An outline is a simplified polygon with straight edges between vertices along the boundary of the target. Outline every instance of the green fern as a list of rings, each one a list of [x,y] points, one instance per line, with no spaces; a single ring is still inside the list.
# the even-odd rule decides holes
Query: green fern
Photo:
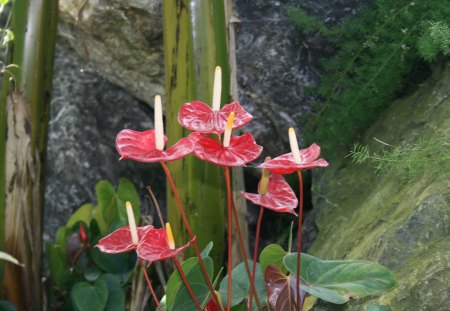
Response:
[[[360,164],[368,162],[372,164],[374,168],[379,175],[384,175],[392,171],[398,172],[404,179],[409,180],[427,174],[435,176],[448,176],[450,167],[450,142],[443,140],[421,140],[413,145],[399,146],[394,146],[383,143],[388,149],[384,149],[380,152],[370,152],[368,147],[356,143],[349,155],[354,163]]]

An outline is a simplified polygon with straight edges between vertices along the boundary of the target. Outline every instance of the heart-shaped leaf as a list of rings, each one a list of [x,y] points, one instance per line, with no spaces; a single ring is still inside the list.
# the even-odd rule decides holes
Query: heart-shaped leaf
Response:
[[[287,276],[277,267],[273,265],[269,265],[265,272],[265,279],[266,285],[268,292],[268,298],[270,306],[276,311],[292,311],[296,310],[297,300],[296,280],[297,280],[296,276],[294,275]],[[305,293],[302,289],[300,292],[300,301],[303,302]]]
[[[172,311],[190,311],[196,309],[195,305],[186,288],[178,272],[179,271],[174,271],[167,284],[166,293],[167,310]],[[181,266],[192,289],[201,306],[205,306],[208,301],[210,294],[209,289],[202,273],[198,258],[192,257],[185,261]],[[214,267],[213,262],[211,257],[204,257],[204,263],[209,277],[212,279]]]
[[[99,278],[95,283],[91,284],[86,282],[78,282],[72,287],[70,295],[72,303],[76,311],[100,311],[104,310],[107,304],[108,296],[108,289],[105,281]]]
[[[283,260],[284,256],[285,258],[286,253],[280,245],[276,244],[271,244],[264,248],[259,257],[259,260],[263,271],[264,273],[268,265],[274,265],[278,267],[283,273],[287,273],[287,269],[284,267]]]
[[[243,261],[233,269],[232,274],[232,282],[231,305],[232,307],[237,305],[243,301],[248,299],[250,292],[250,281],[245,267],[245,263]],[[260,302],[266,301],[267,294],[265,286],[263,274],[260,266],[257,262],[256,270],[255,281],[254,285]],[[224,306],[228,304],[227,298],[228,284],[228,275],[221,281],[220,288],[220,292]],[[249,260],[248,262],[250,270],[252,270],[253,262]],[[253,302],[253,310],[257,310],[256,302]]]
[[[340,304],[344,303],[352,299],[362,298],[371,295],[378,295],[386,292],[392,289],[395,285],[395,279],[391,272],[385,267],[377,263],[359,260],[324,260],[302,253],[301,256],[301,279],[307,283],[301,288],[312,295],[333,303]],[[296,275],[296,270],[297,253],[292,253],[284,256],[284,264],[291,274]]]

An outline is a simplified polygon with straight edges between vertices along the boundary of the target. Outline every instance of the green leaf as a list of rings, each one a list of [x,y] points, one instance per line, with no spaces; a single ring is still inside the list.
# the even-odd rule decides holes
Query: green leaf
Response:
[[[82,282],[76,283],[72,288],[70,295],[72,303],[76,311],[100,311],[104,310],[107,304],[108,298],[108,288],[106,283],[103,279],[99,279],[93,284]]]
[[[177,270],[173,272],[167,284],[166,294],[167,306],[169,311],[190,311],[196,309],[195,305],[190,296]],[[181,266],[192,289],[200,304],[204,307],[209,299],[210,295],[209,289],[202,273],[198,258],[192,257],[185,261]],[[203,258],[207,272],[210,278],[212,279],[214,267],[212,259],[210,256]]]
[[[105,310],[112,311],[121,311],[125,310],[126,295],[124,290],[121,285],[119,278],[114,275],[110,274],[105,274],[101,276],[101,279],[105,281],[109,294],[107,304]]]
[[[276,244],[271,244],[266,247],[263,250],[260,255],[259,260],[262,268],[263,274],[265,271],[267,266],[271,264],[277,266],[285,275],[287,272],[287,270],[283,263],[283,259],[287,253],[286,253],[280,245]]]
[[[245,263],[243,261],[233,269],[232,274],[232,282],[231,307],[235,306],[242,302],[245,299],[249,297],[250,289],[250,281],[245,267]],[[267,294],[265,286],[263,274],[261,268],[261,266],[257,263],[255,279],[255,288],[260,302],[264,302],[267,297]],[[222,281],[220,285],[220,292],[224,305],[228,304],[227,300],[228,282],[228,274]],[[248,262],[249,264],[250,270],[252,270],[253,262],[249,260]],[[257,310],[257,306],[255,302],[253,304],[253,310]]]
[[[211,240],[205,247],[202,251],[201,254],[202,258],[205,257],[209,256],[209,254],[213,247],[213,243]]]
[[[383,306],[376,304],[365,304],[364,307],[364,311],[389,311],[391,310]]]
[[[333,303],[340,304],[347,302],[351,299],[362,298],[371,295],[378,295],[386,292],[392,289],[395,285],[395,278],[391,272],[385,267],[379,264],[371,262],[358,260],[324,260],[302,253],[301,256],[301,279],[308,284],[301,288],[312,295]],[[296,274],[296,270],[297,253],[292,253],[284,256],[284,264],[290,273]]]
[[[0,260],[4,260],[20,266],[25,266],[19,262],[16,258],[9,254],[5,252],[1,251],[0,252]]]
[[[134,267],[136,263],[136,254],[135,252],[115,254],[106,254],[101,252],[97,247],[92,248],[90,253],[92,259],[97,266],[104,271],[113,274],[121,278],[120,279],[124,282],[127,280]],[[96,245],[98,241],[95,242],[94,245]]]
[[[73,226],[78,222],[84,222],[85,224],[89,224],[91,220],[94,207],[92,204],[88,203],[83,205],[75,211],[69,219],[66,225],[67,228],[71,228]]]
[[[68,264],[67,259],[65,252],[65,248],[58,245],[53,245],[47,241],[46,244],[46,253],[48,265],[51,277],[53,281],[57,286],[62,287],[69,282],[72,276],[70,272],[70,268]]]
[[[112,184],[105,180],[101,180],[103,181],[98,182],[96,186],[96,193],[98,204],[98,208],[104,219],[108,225],[119,220],[117,208],[117,196]]]
[[[132,205],[135,218],[137,224],[139,224],[140,220],[140,202],[138,193],[135,187],[132,182],[125,178],[121,178],[119,181],[118,192],[117,190],[118,198],[123,202],[123,206],[118,206],[119,210],[121,207],[125,213],[125,202],[129,200]]]

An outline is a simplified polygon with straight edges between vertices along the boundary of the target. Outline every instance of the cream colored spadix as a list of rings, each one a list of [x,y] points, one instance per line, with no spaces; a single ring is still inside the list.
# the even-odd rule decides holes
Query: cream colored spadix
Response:
[[[224,132],[223,145],[225,147],[229,147],[230,143],[232,128],[234,120],[234,112],[231,112],[227,121],[226,127]]]
[[[131,203],[128,200],[126,203],[126,208],[128,219],[129,226],[131,234],[133,244],[138,245],[139,242],[138,237],[136,225],[133,211]]]
[[[298,164],[300,164],[302,159],[301,160],[301,155],[299,149],[297,140],[296,136],[295,131],[293,128],[289,128],[289,139],[291,151],[293,155],[295,163]]]
[[[266,169],[263,169],[263,170],[260,182],[259,192],[261,195],[265,195],[267,192],[269,181],[270,171]],[[271,160],[271,157],[266,157],[265,159],[265,163],[266,162]]]
[[[162,108],[161,97],[158,95],[155,96],[154,107],[154,121],[155,125],[156,147],[157,150],[162,151],[164,148],[164,136],[163,119]]]
[[[222,86],[222,74],[221,67],[216,65],[214,78],[213,93],[213,99],[212,110],[215,111],[220,111],[221,90]]]
[[[166,223],[166,231],[168,243],[170,249],[175,249],[175,244],[173,234],[171,228],[170,223]]]

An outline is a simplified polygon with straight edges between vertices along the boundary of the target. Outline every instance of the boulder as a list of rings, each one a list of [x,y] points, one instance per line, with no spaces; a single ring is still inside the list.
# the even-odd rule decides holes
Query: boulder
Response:
[[[315,219],[319,232],[316,240],[308,252],[323,259],[359,259],[379,262],[393,271],[398,283],[394,290],[382,296],[353,302],[341,307],[320,302],[313,310],[363,310],[363,304],[368,301],[388,307],[392,310],[446,310],[450,304],[448,290],[450,251],[450,182],[450,168],[443,165],[432,174],[426,171],[412,178],[407,178],[403,172],[394,170],[382,175],[376,173],[376,169],[369,164],[355,164],[348,157],[330,162],[329,168],[320,171],[314,178],[313,188]],[[421,141],[440,140],[447,149],[450,136],[450,72],[447,64],[435,69],[434,75],[413,94],[394,103],[383,114],[366,132],[363,145],[368,145],[371,151],[389,150],[392,148],[374,140],[374,138],[394,146],[414,145]]]

